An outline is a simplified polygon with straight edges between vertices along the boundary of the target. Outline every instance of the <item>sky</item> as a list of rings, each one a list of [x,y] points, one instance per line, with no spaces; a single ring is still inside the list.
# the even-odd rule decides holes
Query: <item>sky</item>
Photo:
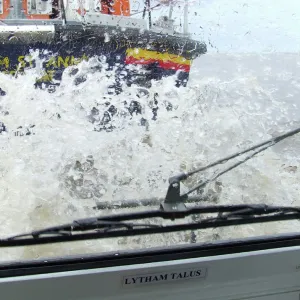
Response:
[[[199,40],[204,40],[209,45],[209,51],[230,52],[299,52],[300,48],[300,0],[195,0],[189,0],[189,30],[193,38]],[[176,16],[176,21],[178,25],[183,18],[183,0],[173,0],[177,1]],[[160,9],[155,11],[155,15],[160,15],[167,11],[166,9]],[[151,7],[157,2],[152,1]]]

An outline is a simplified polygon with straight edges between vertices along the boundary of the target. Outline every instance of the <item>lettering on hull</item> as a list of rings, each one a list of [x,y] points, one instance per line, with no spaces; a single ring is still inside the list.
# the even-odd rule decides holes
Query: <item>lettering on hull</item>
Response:
[[[181,270],[157,273],[153,274],[148,274],[129,276],[123,277],[123,286],[126,287],[132,287],[140,285],[159,283],[163,283],[177,281],[181,280],[196,279],[202,279],[206,277],[207,269],[205,268],[197,268],[199,269],[185,270]]]
[[[181,85],[185,86],[187,81],[191,62],[183,57],[166,53],[162,54],[158,52],[138,49],[138,59],[131,62],[129,61],[132,57],[127,55],[131,53],[134,57],[133,48],[130,53],[126,53],[126,49],[122,52],[118,52],[118,55],[107,55],[107,63],[110,67],[115,65],[120,66],[117,68],[126,68],[127,64],[139,65],[140,64],[145,65],[147,72],[147,82],[153,79],[158,80],[164,77],[173,75],[178,71],[179,71],[176,82],[177,86]],[[36,77],[35,87],[43,87],[47,88],[60,85],[60,83],[64,69],[68,67],[75,66],[85,60],[86,61],[94,55],[92,53],[82,54],[78,56],[60,53],[60,55],[51,55],[46,58],[44,58],[42,72]],[[37,62],[35,61],[34,57],[20,53],[16,53],[12,48],[11,54],[8,48],[0,57],[0,72],[14,76],[21,75],[25,73],[27,69],[34,68]],[[126,78],[123,78],[128,85],[134,84],[144,84],[143,79],[137,77],[135,73],[128,72]]]
[[[45,74],[42,78],[43,82],[47,82],[51,81],[55,74],[57,70],[61,70],[68,67],[77,65],[84,60],[88,60],[88,58],[84,53],[81,57],[77,58],[73,56],[54,56],[49,58],[44,64]],[[18,59],[13,59],[7,56],[3,57],[0,56],[0,71],[7,74],[15,75],[17,71],[19,73],[23,73],[26,68],[34,67],[35,63],[33,59],[30,55],[25,56],[21,55],[16,58]]]

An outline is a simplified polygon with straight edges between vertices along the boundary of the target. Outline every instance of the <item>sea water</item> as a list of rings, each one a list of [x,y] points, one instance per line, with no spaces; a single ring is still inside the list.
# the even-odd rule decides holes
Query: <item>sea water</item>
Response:
[[[97,73],[91,71],[91,66],[99,62],[95,59],[79,64],[77,76],[83,76],[86,80],[78,85],[71,69],[65,70],[61,83],[53,93],[33,87],[39,69],[28,70],[25,75],[14,77],[0,73],[0,86],[7,94],[0,97],[0,120],[5,125],[6,131],[0,134],[0,220],[2,237],[69,222],[74,219],[121,212],[117,209],[97,211],[92,209],[96,202],[107,201],[121,201],[166,196],[169,176],[204,165],[299,126],[300,122],[300,55],[289,53],[255,54],[206,54],[194,61],[187,88],[176,88],[172,77],[152,83],[152,87],[142,90],[135,86],[123,88],[123,93],[116,95],[108,92],[114,76],[104,71]],[[277,205],[299,205],[300,172],[299,167],[300,135],[281,142],[219,178],[218,185],[211,183],[205,188],[204,193],[213,192],[217,197],[217,204],[263,203]],[[1,261],[17,260],[142,248],[190,243],[190,232],[126,238],[97,240],[49,245],[1,249]],[[294,221],[196,231],[196,242],[206,242],[296,231]],[[182,186],[185,191],[201,180],[208,179],[231,164],[230,162],[197,175]],[[109,123],[114,129],[100,130],[98,125],[104,114],[112,105],[117,113]],[[136,100],[140,105],[141,114],[128,115],[128,106]],[[157,118],[153,120],[153,107],[157,112]]]

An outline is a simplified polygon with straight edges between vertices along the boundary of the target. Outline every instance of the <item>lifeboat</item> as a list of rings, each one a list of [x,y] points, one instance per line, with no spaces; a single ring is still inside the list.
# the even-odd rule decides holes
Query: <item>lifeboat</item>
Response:
[[[67,67],[74,66],[93,57],[105,57],[107,68],[115,70],[117,81],[120,73],[127,85],[135,84],[142,85],[148,85],[153,79],[158,80],[165,76],[176,75],[176,86],[186,85],[193,59],[207,52],[205,43],[193,40],[185,33],[177,33],[174,28],[172,18],[166,16],[159,19],[155,24],[151,22],[151,16],[150,1],[146,0],[145,6],[142,12],[142,18],[137,18],[136,13],[132,14],[129,0],[25,0],[2,0],[0,4],[0,71],[11,75],[22,74],[29,68],[35,67],[38,58],[43,60],[43,75],[37,78],[36,86],[48,86],[52,87],[60,83],[63,72]],[[141,72],[131,70],[130,65],[139,65]]]

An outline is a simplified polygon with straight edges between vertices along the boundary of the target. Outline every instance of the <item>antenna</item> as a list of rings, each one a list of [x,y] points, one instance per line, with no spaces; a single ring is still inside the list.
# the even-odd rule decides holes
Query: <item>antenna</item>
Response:
[[[173,6],[174,8],[173,3],[173,2],[170,3],[169,14],[169,20],[172,20]]]
[[[145,0],[145,4],[143,12],[143,19],[145,18],[147,10],[148,12],[148,17],[149,25],[149,29],[150,29],[152,24],[151,17],[151,11],[150,4],[150,0]]]
[[[188,35],[188,0],[185,0],[184,9],[184,18],[183,31],[184,35]]]

